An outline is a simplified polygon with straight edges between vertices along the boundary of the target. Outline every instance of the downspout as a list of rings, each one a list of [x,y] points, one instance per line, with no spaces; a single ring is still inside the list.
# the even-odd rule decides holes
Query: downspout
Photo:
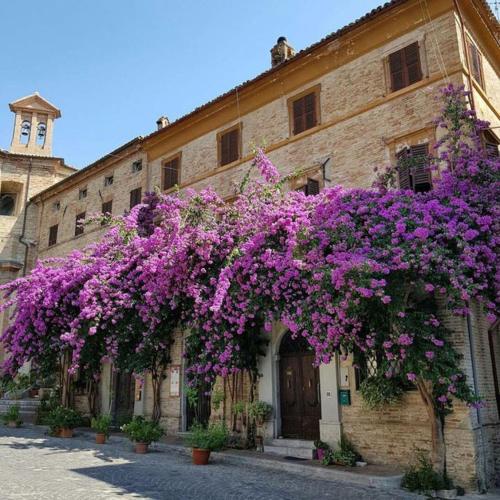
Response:
[[[26,247],[25,248],[24,262],[22,276],[26,276],[27,270],[27,266],[29,251],[29,242],[25,240],[26,227],[27,223],[27,214],[28,208],[31,203],[28,199],[31,176],[32,170],[32,158],[29,158],[29,164],[26,185],[25,191],[24,204],[24,209],[23,222],[21,234],[19,237],[19,242]]]
[[[460,8],[458,4],[458,0],[453,0],[460,22],[461,27],[462,41],[463,48],[465,57],[468,81],[469,85],[470,93],[470,101],[471,109],[475,111],[475,105],[473,93],[473,82],[471,74],[471,69],[469,56],[469,52],[467,48],[466,38],[465,27],[462,14]]]
[[[475,408],[476,416],[479,428],[480,448],[481,449],[480,456],[482,468],[482,474],[478,480],[480,493],[486,492],[486,482],[487,472],[485,451],[484,447],[485,443],[483,425],[481,417],[480,408]],[[479,393],[477,379],[477,369],[474,349],[473,332],[471,321],[470,313],[467,313],[466,321],[467,327],[467,332],[471,362],[473,388],[476,395]]]

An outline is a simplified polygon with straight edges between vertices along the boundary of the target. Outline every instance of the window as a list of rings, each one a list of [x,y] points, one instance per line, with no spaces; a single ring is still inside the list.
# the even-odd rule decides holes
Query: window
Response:
[[[179,175],[180,159],[180,155],[167,161],[163,165],[163,180],[162,182],[163,190],[167,190],[176,186],[179,182]]]
[[[42,122],[40,122],[37,127],[37,145],[41,146],[43,147],[45,143],[46,133],[46,124]]]
[[[113,204],[112,200],[107,201],[102,204],[102,209],[101,211],[103,215],[112,215],[112,204]],[[107,221],[108,220],[102,219],[101,222],[101,226],[102,226],[106,225]]]
[[[57,224],[50,227],[49,230],[48,245],[49,247],[55,245],[57,242],[58,230],[58,226]]]
[[[391,86],[391,91],[397,91],[421,80],[422,78],[422,74],[418,42],[414,42],[414,43],[389,55],[389,67]]]
[[[114,180],[114,176],[113,175],[109,175],[104,177],[104,187],[107,187],[113,185]]]
[[[132,163],[132,173],[136,173],[142,171],[142,160],[137,160]]]
[[[307,93],[298,97],[294,97],[289,103],[289,111],[291,123],[291,131],[294,136],[304,131],[314,127],[319,124],[319,87],[313,91],[307,91]]]
[[[475,44],[469,38],[467,41],[468,52],[469,56],[470,68],[473,77],[480,86],[484,89],[484,84],[482,62],[482,56]]]
[[[20,139],[20,143],[23,144],[28,144],[30,136],[31,130],[31,122],[28,120],[24,120],[21,125]]]
[[[59,211],[61,207],[61,202],[59,201],[55,201],[52,205],[52,210],[55,212]]]
[[[221,166],[234,162],[240,158],[240,123],[231,129],[221,133],[218,138],[219,164]]]
[[[499,157],[499,142],[497,138],[489,131],[484,131],[484,143],[487,154],[489,158],[493,159]]]
[[[76,215],[75,224],[75,236],[78,236],[84,233],[84,227],[83,223],[86,216],[86,212],[83,212]]]
[[[140,187],[135,189],[130,192],[130,209],[137,205],[141,203],[142,195],[142,191]]]
[[[108,201],[103,203],[102,206],[102,213],[105,214],[112,214],[112,200],[110,200]]]
[[[412,146],[406,147],[401,150],[396,154],[397,162],[397,167],[399,182],[400,189],[411,189],[416,192],[425,192],[432,189],[432,184],[431,173],[429,169],[429,145],[426,143]]]
[[[13,216],[15,212],[16,202],[16,193],[0,193],[0,215],[5,216]]]
[[[301,191],[308,196],[313,195],[319,194],[320,190],[320,185],[319,181],[314,179],[308,178],[306,184],[298,188],[297,191]]]
[[[86,187],[79,190],[78,199],[81,200],[86,198],[88,193],[87,187]]]

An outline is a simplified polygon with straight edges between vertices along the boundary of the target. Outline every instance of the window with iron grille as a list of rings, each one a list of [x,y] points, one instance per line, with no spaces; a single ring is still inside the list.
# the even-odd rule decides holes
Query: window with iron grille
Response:
[[[142,190],[140,187],[135,189],[130,192],[130,209],[137,205],[141,203],[142,195]]]
[[[422,78],[422,73],[419,50],[419,46],[418,42],[415,42],[389,55],[389,68],[391,84],[391,91],[397,91],[421,80]]]
[[[114,180],[114,176],[113,175],[109,175],[104,177],[104,186],[107,187],[113,185]]]
[[[467,41],[468,52],[469,56],[469,60],[471,68],[472,76],[481,87],[484,88],[483,68],[482,63],[482,56],[476,45],[472,41],[470,38]]]
[[[315,91],[292,101],[292,132],[294,136],[304,131],[314,127],[318,124],[318,93]]]
[[[163,165],[163,190],[168,190],[179,184],[179,177],[180,157],[178,156],[167,161]]]
[[[425,192],[432,189],[432,179],[431,172],[429,168],[429,147],[428,143],[405,147],[396,154],[397,162],[397,169],[400,189],[411,189],[416,192]]]
[[[79,191],[78,199],[81,200],[86,198],[88,194],[88,191],[86,186],[85,188],[81,188]]]
[[[307,183],[297,189],[297,191],[301,191],[308,196],[316,195],[319,194],[320,190],[320,183],[319,181],[314,179],[308,178]]]
[[[132,163],[132,173],[136,173],[142,171],[142,160],[137,160]]]
[[[84,233],[84,227],[83,222],[86,216],[86,212],[82,212],[82,213],[77,214],[75,220],[75,236],[78,236]]]
[[[49,232],[48,245],[49,247],[54,245],[57,243],[58,229],[58,224],[54,225],[49,228]]]
[[[239,125],[226,132],[221,133],[219,137],[219,165],[222,166],[234,162],[240,158],[240,127]]]

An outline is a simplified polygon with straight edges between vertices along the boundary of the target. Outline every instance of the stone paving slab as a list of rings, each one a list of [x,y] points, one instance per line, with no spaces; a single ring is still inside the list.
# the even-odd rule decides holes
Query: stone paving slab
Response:
[[[154,451],[146,456],[133,454],[131,445],[120,438],[113,436],[108,444],[99,446],[92,442],[92,438],[83,433],[72,439],[55,438],[45,435],[40,427],[27,427],[18,429],[0,428],[0,500],[61,500],[144,499],[159,500],[242,499],[299,500],[318,499],[361,500],[412,499],[421,497],[396,489],[385,489],[333,480],[316,479],[286,470],[278,470],[255,466],[250,463],[236,464],[217,454],[211,465],[205,467],[193,466],[185,449],[177,450],[171,447],[162,451]]]

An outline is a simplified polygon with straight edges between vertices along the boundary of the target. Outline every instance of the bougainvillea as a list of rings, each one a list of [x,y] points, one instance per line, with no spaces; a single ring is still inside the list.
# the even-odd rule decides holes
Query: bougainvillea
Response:
[[[386,170],[372,189],[328,188],[315,197],[284,190],[286,182],[261,150],[257,150],[254,165],[263,180],[244,181],[245,188],[233,203],[224,203],[212,190],[173,196],[148,195],[129,215],[116,219],[104,240],[62,259],[39,263],[29,276],[2,287],[13,309],[12,322],[1,338],[10,354],[4,368],[14,372],[28,359],[39,365],[66,352],[71,352],[71,371],[79,368],[97,374],[103,358],[139,373],[168,363],[174,329],[187,327],[186,353],[189,383],[199,386],[244,369],[257,373],[258,356],[274,321],[280,321],[296,336],[304,337],[315,354],[317,364],[330,362],[335,352],[345,356],[352,352],[357,363],[375,359],[379,376],[416,385],[435,419],[451,409],[454,398],[478,404],[460,368],[460,359],[440,318],[440,303],[458,315],[467,315],[472,299],[480,302],[493,321],[497,304],[498,225],[499,161],[487,158],[479,135],[486,126],[467,107],[467,93],[449,86],[442,91],[443,111],[437,126],[442,133],[431,168],[438,171],[432,192],[420,193],[395,189],[389,185],[398,172]]]

